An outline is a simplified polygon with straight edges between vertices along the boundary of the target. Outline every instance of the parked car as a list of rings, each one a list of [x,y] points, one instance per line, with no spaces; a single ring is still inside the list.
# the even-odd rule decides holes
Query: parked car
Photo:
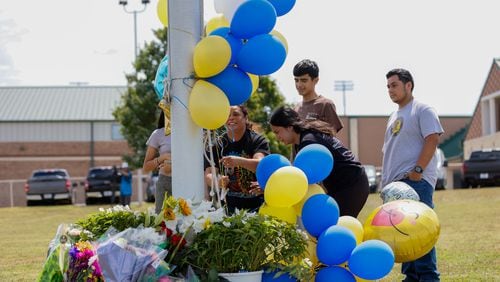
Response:
[[[101,197],[111,197],[111,203],[114,203],[118,194],[119,197],[119,190],[120,176],[116,167],[110,166],[101,166],[97,167],[93,167],[89,169],[84,185],[86,192],[86,198],[94,196]]]
[[[378,173],[375,166],[373,165],[363,165],[364,168],[368,178],[369,183],[370,193],[374,193],[378,191],[378,189],[380,182],[380,173]]]
[[[437,180],[435,188],[437,190],[441,190],[446,188],[447,180],[447,171],[446,167],[448,166],[448,163],[442,150],[438,148],[437,147],[435,154],[436,159],[437,157]]]
[[[491,186],[500,186],[500,150],[496,149],[484,149],[472,152],[469,159],[464,161],[462,167],[463,185],[464,187]]]
[[[72,185],[68,172],[64,169],[40,169],[32,172],[32,174],[25,184],[25,190],[27,201],[36,200],[46,200],[67,199],[71,204],[72,200],[72,193],[71,189]]]
[[[152,173],[150,177],[145,179],[147,184],[146,191],[146,201],[149,202],[154,202],[155,200],[156,182],[157,184],[158,178],[158,173]]]

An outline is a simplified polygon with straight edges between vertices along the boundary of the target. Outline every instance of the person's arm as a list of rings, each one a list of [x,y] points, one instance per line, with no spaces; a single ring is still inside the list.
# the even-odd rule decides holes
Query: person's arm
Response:
[[[159,167],[160,163],[157,159],[156,157],[158,153],[156,148],[149,146],[148,147],[145,156],[143,164],[143,169],[145,173],[151,172]]]
[[[324,114],[325,122],[329,123],[334,128],[337,133],[343,128],[343,124],[338,116],[334,103],[333,102],[325,105],[324,110]]]
[[[227,156],[222,158],[222,164],[226,167],[228,168],[241,167],[251,171],[254,172],[256,171],[256,168],[261,159],[265,157],[265,154],[261,152],[257,152],[251,157],[253,158],[247,158],[236,156]]]
[[[418,159],[415,164],[415,166],[420,166],[425,170],[427,166],[433,157],[436,149],[439,142],[439,133],[434,133],[425,137],[423,147]],[[413,170],[408,173],[409,179],[413,181],[420,181],[422,178],[422,173],[418,173]]]

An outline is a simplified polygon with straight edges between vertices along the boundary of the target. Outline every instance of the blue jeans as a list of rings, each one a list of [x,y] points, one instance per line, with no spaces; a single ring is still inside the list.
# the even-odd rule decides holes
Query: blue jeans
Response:
[[[437,269],[437,260],[435,247],[425,255],[414,261],[402,263],[402,273],[406,275],[406,278],[402,281],[416,281],[423,282],[440,281],[440,274]],[[414,181],[407,179],[403,179],[402,181],[408,184],[416,191],[420,198],[420,201],[432,208],[434,207],[433,200],[433,196],[434,188],[426,181],[422,179],[421,181]]]

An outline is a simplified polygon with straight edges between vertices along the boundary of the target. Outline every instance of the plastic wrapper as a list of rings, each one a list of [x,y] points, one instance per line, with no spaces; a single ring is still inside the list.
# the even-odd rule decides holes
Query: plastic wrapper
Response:
[[[50,242],[48,247],[47,258],[44,264],[42,271],[37,281],[67,281],[66,272],[69,266],[69,251],[73,243],[75,242],[79,235],[80,231],[74,224],[60,224],[57,229],[55,236]]]
[[[167,251],[157,246],[165,240],[165,235],[158,234],[153,228],[129,228],[112,236],[111,232],[107,232],[106,237],[97,247],[97,252],[100,266],[106,282],[123,281],[157,281],[163,277],[168,276],[172,270],[164,261]]]

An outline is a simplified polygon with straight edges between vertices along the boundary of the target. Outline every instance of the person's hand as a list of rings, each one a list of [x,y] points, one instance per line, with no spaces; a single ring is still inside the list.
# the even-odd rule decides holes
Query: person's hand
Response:
[[[414,171],[410,171],[409,173],[408,171],[408,178],[409,180],[417,182],[422,180],[422,173],[418,173]]]
[[[250,183],[250,188],[249,193],[253,195],[262,195],[264,192],[261,188],[257,181],[254,181]]]
[[[226,156],[222,158],[221,161],[224,166],[224,167],[229,168],[233,168],[239,166],[239,161],[241,158],[242,157],[234,156]]]

